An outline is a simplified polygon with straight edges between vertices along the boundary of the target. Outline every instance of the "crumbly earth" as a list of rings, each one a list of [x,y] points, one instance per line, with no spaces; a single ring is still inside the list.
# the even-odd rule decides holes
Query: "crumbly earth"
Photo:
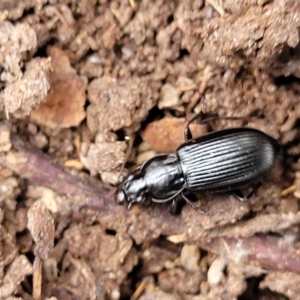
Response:
[[[299,235],[300,161],[299,127],[300,109],[300,2],[285,0],[211,0],[153,1],[89,0],[13,1],[0,1],[0,290],[0,299],[182,299],[187,300],[222,299],[298,299],[300,276]],[[205,116],[247,116],[239,120],[221,120],[210,124],[214,130],[236,126],[249,126],[263,131],[277,139],[283,146],[285,154],[247,202],[239,202],[229,194],[199,195],[197,204],[205,213],[201,214],[185,204],[177,217],[169,214],[169,204],[146,203],[134,206],[130,211],[116,203],[115,195],[122,164],[128,162],[121,176],[133,172],[137,165],[157,153],[172,152],[183,142],[183,130],[190,118],[200,112]],[[196,121],[191,128],[194,136],[202,135],[209,129]]]

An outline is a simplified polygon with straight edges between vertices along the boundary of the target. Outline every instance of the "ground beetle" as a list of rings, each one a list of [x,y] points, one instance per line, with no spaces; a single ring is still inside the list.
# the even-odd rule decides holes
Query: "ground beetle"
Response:
[[[196,116],[188,123],[184,133],[186,142],[179,147],[174,153],[157,155],[143,163],[137,170],[135,174],[129,176],[122,184],[118,193],[118,203],[128,202],[128,209],[136,202],[141,202],[150,197],[153,202],[163,203],[172,200],[171,211],[175,212],[178,199],[183,199],[195,209],[195,205],[188,199],[187,193],[209,193],[230,192],[241,201],[247,200],[238,189],[253,185],[272,168],[277,157],[282,152],[282,147],[275,139],[256,129],[239,127],[212,132],[197,138],[192,138],[189,126]],[[238,118],[224,117],[221,119],[240,119]]]

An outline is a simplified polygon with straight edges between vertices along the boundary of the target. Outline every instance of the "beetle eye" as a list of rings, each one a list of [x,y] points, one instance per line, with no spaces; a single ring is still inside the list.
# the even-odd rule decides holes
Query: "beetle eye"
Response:
[[[119,204],[123,204],[126,199],[126,198],[125,194],[123,190],[120,190],[117,197],[117,200]]]

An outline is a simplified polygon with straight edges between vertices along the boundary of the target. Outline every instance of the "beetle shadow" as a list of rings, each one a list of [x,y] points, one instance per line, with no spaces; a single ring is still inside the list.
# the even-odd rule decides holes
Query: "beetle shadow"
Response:
[[[200,209],[199,204],[197,206],[193,204],[196,202],[199,202],[200,204],[199,198],[199,194],[185,192],[185,198],[189,199],[188,200],[188,201],[181,196],[183,195],[180,194],[173,199],[169,209],[170,214],[175,215],[175,216],[181,214],[181,212],[184,206],[187,205],[192,209],[202,214],[206,212],[201,210],[203,209]]]
[[[251,200],[257,196],[259,189],[262,185],[262,181],[260,181],[252,185],[243,189],[234,190],[226,192],[211,192],[199,193],[185,192],[184,194],[185,198],[188,198],[188,202],[183,198],[181,194],[177,195],[174,199],[164,203],[155,203],[151,201],[151,197],[147,197],[143,203],[143,207],[152,207],[152,205],[167,208],[169,209],[169,213],[174,216],[177,216],[181,214],[183,207],[187,205],[191,209],[192,209],[201,214],[209,214],[212,209],[212,204],[217,198],[217,202],[224,202],[223,198],[229,199],[227,198],[231,196],[238,202],[243,203],[248,203],[248,205],[251,205]]]
[[[250,199],[257,195],[257,193],[262,184],[261,182],[256,182],[258,183],[253,184],[249,187],[242,190],[238,189],[226,192],[214,193],[207,192],[205,193],[185,193],[185,195],[191,203],[188,203],[180,194],[173,200],[171,206],[170,204],[169,210],[172,215],[177,215],[181,214],[182,208],[186,205],[190,206],[192,210],[193,209],[200,212],[202,214],[207,214],[210,210],[210,203],[212,198],[227,197],[232,196],[236,201],[241,202],[248,203],[250,206]],[[199,203],[197,204],[192,206],[193,203]]]

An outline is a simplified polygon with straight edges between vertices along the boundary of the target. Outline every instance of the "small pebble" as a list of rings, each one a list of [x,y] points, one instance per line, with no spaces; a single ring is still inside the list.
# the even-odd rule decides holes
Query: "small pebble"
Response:
[[[111,293],[111,299],[116,300],[120,299],[120,291],[116,289],[114,289]]]
[[[226,265],[226,263],[224,259],[220,257],[219,257],[215,260],[214,260],[209,269],[207,273],[207,279],[208,283],[212,286],[219,284],[223,276],[224,276],[223,271]]]
[[[10,135],[10,126],[4,123],[0,123],[0,152],[6,152],[10,150],[12,145],[11,146]]]
[[[175,87],[168,83],[167,83],[163,85],[161,89],[161,99],[158,104],[159,109],[162,109],[168,107],[172,107],[176,106],[180,104],[179,93],[177,89]]]
[[[200,255],[199,248],[195,245],[184,245],[181,252],[180,260],[181,266],[187,270],[192,272],[200,269],[198,263],[200,259]]]

